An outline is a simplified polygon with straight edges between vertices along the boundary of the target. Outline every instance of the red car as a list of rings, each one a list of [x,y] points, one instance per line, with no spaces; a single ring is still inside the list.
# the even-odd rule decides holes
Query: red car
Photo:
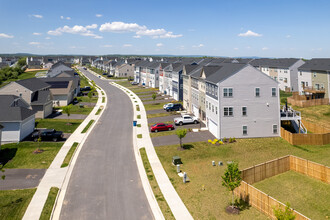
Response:
[[[151,126],[151,132],[166,131],[173,130],[174,128],[175,127],[171,124],[158,123]]]

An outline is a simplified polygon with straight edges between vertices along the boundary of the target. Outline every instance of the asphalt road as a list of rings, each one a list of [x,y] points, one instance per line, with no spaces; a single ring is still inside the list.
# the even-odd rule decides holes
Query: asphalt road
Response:
[[[108,98],[108,104],[98,123],[94,128],[85,143],[79,155],[72,173],[64,200],[63,206],[61,212],[60,219],[66,219],[70,220],[77,219],[114,219],[118,220],[133,219],[154,219],[146,198],[141,182],[134,155],[132,139],[132,127],[133,111],[131,102],[125,93],[113,86],[109,85],[109,81],[103,81],[91,74],[87,73],[97,84],[105,90]]]
[[[46,169],[6,169],[4,173],[0,173],[0,176],[5,175],[5,180],[1,180],[0,186],[0,190],[8,190],[21,189],[34,188],[38,186],[40,182],[46,171]]]

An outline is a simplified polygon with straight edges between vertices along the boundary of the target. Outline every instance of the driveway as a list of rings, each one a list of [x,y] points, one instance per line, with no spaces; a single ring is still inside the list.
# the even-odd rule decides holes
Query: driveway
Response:
[[[207,141],[210,139],[214,140],[212,139],[216,138],[208,131],[201,131],[199,132],[188,132],[185,138],[182,139],[182,142],[186,144],[187,143],[198,142],[203,141]],[[169,145],[173,145],[178,144],[179,147],[179,137],[178,139],[177,135],[168,135],[166,136],[161,136],[152,138],[153,145],[156,147],[160,146]]]
[[[1,176],[5,174],[5,180],[0,180],[0,190],[8,190],[21,189],[34,188],[38,186],[46,171],[46,169],[6,169],[5,172],[0,174]]]
[[[99,121],[94,128],[81,149],[70,179],[64,200],[60,216],[60,219],[67,219],[69,220],[80,219],[154,219],[143,189],[135,159],[133,148],[132,126],[133,114],[132,104],[128,96],[122,90],[110,85],[108,81],[103,81],[81,68],[79,69],[90,77],[99,86],[105,90],[109,101]]]
[[[164,103],[168,103],[174,100],[175,99],[159,99],[161,100],[157,100],[153,101],[154,100],[150,101],[143,101],[143,104],[151,104],[162,103],[166,104]]]
[[[148,118],[148,124],[151,123],[157,123],[161,122],[172,121],[173,123],[173,119],[177,117],[180,117],[180,115],[169,115],[171,116],[158,117],[152,118]]]

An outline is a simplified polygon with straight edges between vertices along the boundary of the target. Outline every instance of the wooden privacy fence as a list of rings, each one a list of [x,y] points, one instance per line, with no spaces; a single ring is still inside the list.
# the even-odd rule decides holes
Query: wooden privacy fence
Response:
[[[288,103],[293,105],[294,106],[305,107],[309,107],[319,105],[328,105],[329,103],[329,98],[318,99],[304,100],[299,100],[295,99],[292,97],[288,97],[287,99]]]
[[[294,156],[290,155],[273,160],[242,170],[242,182],[240,186],[235,189],[234,193],[242,199],[247,202],[252,206],[256,208],[273,219],[276,219],[273,211],[273,207],[285,207],[285,205],[249,184],[252,184],[261,181],[265,179],[285,172],[291,170],[298,172],[324,182],[330,184],[330,167],[329,167]],[[293,209],[297,220],[305,220],[310,219]]]
[[[292,133],[286,130],[282,127],[281,128],[281,137],[293,145],[322,145],[329,144],[330,142],[330,133],[317,134],[311,133],[313,134],[304,134]],[[307,126],[306,127],[308,130]]]

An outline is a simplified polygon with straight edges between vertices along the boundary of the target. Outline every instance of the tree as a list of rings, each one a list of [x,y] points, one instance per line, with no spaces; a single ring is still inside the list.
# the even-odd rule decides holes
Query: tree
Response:
[[[293,211],[290,206],[290,203],[286,203],[286,206],[284,210],[280,207],[276,208],[277,207],[273,207],[274,214],[277,219],[280,220],[294,220],[296,216],[295,216]]]
[[[25,66],[26,64],[26,57],[23,57],[19,59],[17,63],[18,67],[21,68]]]
[[[157,97],[156,93],[154,93],[152,94],[152,98],[155,102],[156,97]]]
[[[241,177],[241,172],[238,168],[238,163],[236,162],[232,162],[227,165],[227,169],[225,171],[224,176],[222,176],[222,185],[226,187],[228,190],[232,192],[232,208],[234,205],[234,189],[240,186],[242,180]]]
[[[69,105],[65,106],[62,108],[62,109],[65,114],[67,114],[68,118],[68,122],[67,125],[71,124],[69,122],[69,117],[71,113],[72,104]]]
[[[187,129],[178,129],[177,131],[176,129],[176,134],[180,140],[180,146],[183,150],[182,139],[186,136],[187,132]]]

